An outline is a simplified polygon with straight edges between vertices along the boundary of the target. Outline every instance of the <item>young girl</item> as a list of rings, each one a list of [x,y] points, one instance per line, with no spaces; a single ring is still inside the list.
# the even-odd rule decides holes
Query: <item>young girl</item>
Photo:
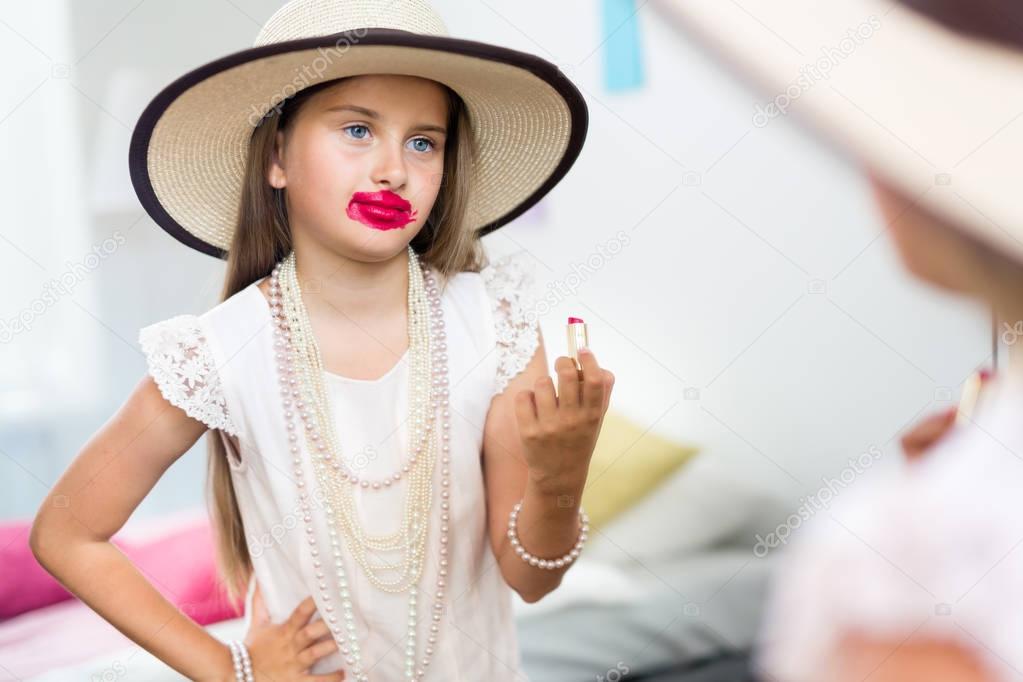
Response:
[[[1023,548],[1023,461],[1023,357],[1017,331],[1023,324],[1023,203],[1019,199],[1023,65],[1023,5],[1014,0],[968,3],[931,0],[821,2],[750,0],[737,12],[727,3],[673,3],[685,22],[785,97],[784,102],[808,116],[836,144],[857,157],[867,169],[886,226],[905,269],[927,284],[976,299],[997,312],[1000,334],[1009,347],[1009,362],[998,370],[972,415],[928,420],[910,433],[907,467],[851,486],[836,503],[807,522],[787,549],[767,607],[756,659],[763,679],[784,682],[1015,682],[1023,679]],[[817,62],[829,81],[802,90],[819,45],[829,45]],[[836,53],[845,61],[828,64]]]
[[[254,47],[194,70],[164,90],[143,114],[131,145],[132,175],[140,197],[157,222],[185,244],[228,260],[223,302],[201,315],[180,315],[146,327],[139,336],[150,370],[118,413],[90,441],[46,499],[33,526],[32,547],[41,563],[90,606],[146,649],[189,678],[208,680],[522,680],[509,590],[532,603],[555,588],[586,540],[586,518],[579,505],[588,466],[614,379],[588,351],[557,359],[555,389],[530,300],[528,272],[513,258],[485,265],[478,238],[522,213],[561,179],[579,152],[587,125],[583,100],[555,67],[531,55],[449,37],[431,7],[421,2],[294,0],[269,19]],[[233,595],[247,588],[248,637],[227,647],[183,616],[108,542],[168,467],[209,428],[213,513],[225,579]]]

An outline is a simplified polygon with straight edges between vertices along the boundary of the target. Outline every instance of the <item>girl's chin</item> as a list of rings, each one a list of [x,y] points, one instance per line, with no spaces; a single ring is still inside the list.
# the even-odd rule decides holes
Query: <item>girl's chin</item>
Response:
[[[361,221],[346,217],[350,232],[361,235],[370,235],[384,237],[398,237],[403,238],[410,233],[413,234],[419,230],[415,221],[404,223],[365,223]]]
[[[351,225],[346,225],[342,232],[342,237],[337,242],[339,250],[356,259],[375,262],[387,260],[396,256],[405,250],[418,231],[412,224],[403,229],[379,230],[368,227],[354,221]]]

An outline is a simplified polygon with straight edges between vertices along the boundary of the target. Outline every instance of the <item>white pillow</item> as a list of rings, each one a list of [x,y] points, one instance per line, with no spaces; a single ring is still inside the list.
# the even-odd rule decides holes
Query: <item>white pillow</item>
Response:
[[[788,512],[780,496],[750,476],[744,476],[731,469],[711,450],[702,449],[694,460],[673,473],[666,482],[598,531],[592,531],[584,552],[586,556],[599,562],[625,565],[670,560],[698,550],[731,541],[754,546],[756,533],[772,529]]]
[[[626,567],[602,562],[594,559],[581,556],[565,574],[559,587],[536,603],[526,603],[516,594],[513,601],[513,609],[516,616],[526,618],[544,614],[575,604],[602,604],[633,603],[642,597],[645,593],[640,580],[630,574]]]

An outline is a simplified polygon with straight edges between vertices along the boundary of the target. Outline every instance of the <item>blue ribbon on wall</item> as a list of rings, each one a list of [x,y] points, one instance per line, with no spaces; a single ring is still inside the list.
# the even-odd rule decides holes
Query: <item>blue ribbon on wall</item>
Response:
[[[603,45],[604,61],[604,85],[608,91],[621,91],[639,88],[643,83],[643,70],[636,5],[635,0],[602,0],[602,25],[605,41]]]

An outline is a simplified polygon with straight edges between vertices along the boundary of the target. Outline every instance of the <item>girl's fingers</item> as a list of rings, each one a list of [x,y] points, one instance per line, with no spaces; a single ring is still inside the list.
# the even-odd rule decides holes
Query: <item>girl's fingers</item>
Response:
[[[945,432],[955,416],[956,412],[955,408],[951,408],[946,411],[938,414],[932,415],[924,420],[911,432],[907,436],[910,441],[920,444],[928,444],[939,438]]]
[[[954,407],[944,412],[930,416],[918,424],[900,440],[907,455],[912,458],[921,454],[942,437],[951,426],[956,416],[956,410]]]
[[[516,395],[515,402],[515,410],[520,432],[523,435],[535,433],[538,425],[534,395],[532,391],[521,391]]]
[[[578,355],[582,370],[582,407],[595,410],[601,408],[604,400],[604,375],[593,353],[587,347],[579,351]]]
[[[549,376],[539,378],[535,384],[534,391],[537,418],[540,425],[554,418],[558,405],[553,382]]]
[[[311,596],[306,598],[297,606],[287,620],[289,626],[293,631],[297,631],[306,624],[315,612],[316,608],[313,598]]]
[[[300,649],[304,649],[330,632],[326,621],[321,619],[304,626],[300,629],[295,638],[296,643]]]
[[[579,406],[581,399],[581,393],[580,374],[571,358],[562,355],[555,361],[555,368],[558,378],[557,406],[573,409]]]
[[[602,407],[602,414],[606,412],[608,408],[612,390],[614,385],[615,377],[609,370],[602,370],[603,376],[603,391],[604,391]]]
[[[313,644],[300,651],[298,658],[299,663],[305,668],[311,667],[314,663],[338,650],[338,644],[332,639]]]

